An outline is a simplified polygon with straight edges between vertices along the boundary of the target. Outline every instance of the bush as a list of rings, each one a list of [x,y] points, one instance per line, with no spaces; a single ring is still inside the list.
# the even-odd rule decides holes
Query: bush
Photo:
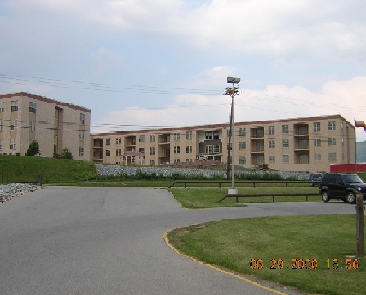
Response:
[[[39,145],[37,141],[33,140],[29,145],[28,149],[26,153],[26,156],[34,156],[40,152],[39,149]]]

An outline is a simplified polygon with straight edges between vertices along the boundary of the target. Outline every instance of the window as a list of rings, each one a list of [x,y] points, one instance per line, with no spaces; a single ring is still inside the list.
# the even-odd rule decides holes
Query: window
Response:
[[[321,153],[314,153],[314,160],[317,161],[321,161]]]
[[[10,139],[10,148],[11,150],[15,150],[16,148],[16,146],[15,139]]]
[[[180,133],[174,133],[174,141],[179,141],[180,139]]]
[[[84,156],[84,148],[83,147],[79,147],[79,155],[80,157]]]
[[[191,140],[192,138],[192,131],[186,131],[186,138],[187,140]]]
[[[328,146],[335,146],[336,144],[336,138],[328,138]]]
[[[302,149],[307,149],[309,148],[308,144],[308,140],[304,140],[306,139],[302,140],[299,140],[299,148]]]
[[[11,112],[14,112],[18,111],[18,101],[11,101]]]
[[[180,146],[174,146],[174,153],[176,154],[180,153]]]
[[[29,112],[34,113],[36,113],[36,108],[37,104],[33,102],[29,102]]]
[[[55,120],[59,120],[59,109],[55,109]]]
[[[282,125],[282,133],[284,134],[288,134],[289,130],[288,132],[288,125]]]
[[[227,131],[227,137],[231,137],[231,133],[229,128]]]
[[[245,165],[246,163],[246,157],[244,156],[239,156],[239,164]]]
[[[220,145],[213,145],[213,152],[216,153],[220,153],[221,152],[220,149]]]
[[[139,152],[141,153],[145,153],[145,148],[139,148]]]
[[[300,155],[299,158],[299,164],[309,164],[309,159],[307,154],[302,154],[304,155]]]
[[[110,145],[110,138],[107,138],[106,141],[106,145]]]
[[[186,146],[186,153],[192,153],[192,146]]]
[[[328,153],[328,160],[329,162],[333,162],[337,161],[337,157],[335,152],[331,153]]]
[[[120,137],[116,138],[116,145],[121,144],[122,141]]]
[[[155,155],[155,147],[150,147],[150,155]]]
[[[239,128],[239,136],[241,137],[245,137],[246,135],[246,129],[244,128]]]
[[[288,148],[289,146],[289,140],[287,139],[283,139],[282,142],[282,147],[284,148]]]
[[[80,130],[79,133],[79,140],[82,140],[83,141],[85,137],[85,131],[84,130]]]
[[[307,135],[308,133],[308,126],[306,125],[300,125],[298,129],[299,135]]]
[[[110,156],[110,150],[106,150],[106,156]]]
[[[206,145],[205,148],[205,153],[208,154],[212,154],[213,152],[213,146],[211,145]]]
[[[256,129],[256,138],[263,138],[264,136],[264,129],[260,128],[261,129]]]
[[[80,123],[81,125],[85,125],[85,114],[81,113],[80,114]]]
[[[4,102],[0,102],[0,113],[3,113],[4,111]]]
[[[155,135],[150,135],[150,142],[155,142]]]
[[[239,150],[245,150],[246,148],[246,142],[239,142]]]
[[[314,122],[313,127],[315,128],[313,129],[316,133],[317,131],[321,131],[320,128],[320,122]]]
[[[282,158],[283,163],[289,163],[289,156],[287,155],[283,155]]]
[[[0,139],[0,150],[2,150],[3,146],[3,141],[4,140]]]
[[[257,152],[262,151],[264,151],[264,143],[262,142],[257,142],[256,145],[256,150]]]
[[[314,139],[314,146],[319,146],[320,148],[321,144],[321,139]]]
[[[0,120],[0,132],[4,131],[3,130],[3,122],[4,121]]]
[[[121,154],[122,150],[120,149],[116,149],[116,156],[119,157],[117,156],[122,156],[122,152]]]
[[[275,126],[269,126],[268,132],[270,132],[267,134],[271,135],[274,135],[275,130],[274,127]]]
[[[29,121],[29,131],[31,132],[35,132],[35,128],[36,122],[34,121]]]
[[[273,140],[269,140],[269,148],[275,148],[275,141]]]
[[[11,120],[10,129],[11,130],[16,130],[17,124],[17,120]]]
[[[328,124],[328,130],[336,130],[336,122],[334,121],[329,121]]]
[[[151,166],[155,166],[155,160],[150,160],[150,164]]]
[[[56,128],[54,128],[54,137],[57,137],[58,135],[58,129]]]
[[[275,156],[269,156],[269,164],[274,164],[275,162]]]
[[[139,138],[139,142],[145,142],[145,135],[140,135]]]

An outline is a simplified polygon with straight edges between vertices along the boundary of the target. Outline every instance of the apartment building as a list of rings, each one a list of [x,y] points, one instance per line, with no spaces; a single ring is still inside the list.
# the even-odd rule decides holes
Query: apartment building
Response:
[[[71,152],[74,158],[78,160],[90,160],[90,128],[91,110],[84,107],[58,101],[38,95],[22,92],[0,95],[0,153],[6,155],[13,155],[24,156],[28,149],[29,143],[35,140],[39,143],[40,152],[40,156],[45,157],[53,157],[61,154],[63,148],[68,148]]]
[[[233,130],[234,140],[234,165],[249,168],[265,164],[271,169],[286,171],[329,171],[330,164],[344,164],[355,163],[355,127],[339,115],[297,118],[268,121],[236,122]],[[205,125],[188,127],[133,131],[120,131],[95,134],[91,134],[91,161],[112,164],[158,165],[178,163],[182,164],[203,160],[215,160],[219,162],[227,162],[228,156],[228,146],[232,146],[230,130],[230,124]]]

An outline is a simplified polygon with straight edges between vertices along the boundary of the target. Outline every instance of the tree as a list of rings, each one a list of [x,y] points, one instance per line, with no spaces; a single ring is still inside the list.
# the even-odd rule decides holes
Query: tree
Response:
[[[37,141],[35,140],[33,140],[29,145],[28,149],[26,153],[26,156],[34,156],[40,152],[39,149],[39,145]]]
[[[68,159],[72,160],[73,159],[73,155],[72,154],[68,148],[63,148],[62,151],[60,158],[63,159]]]

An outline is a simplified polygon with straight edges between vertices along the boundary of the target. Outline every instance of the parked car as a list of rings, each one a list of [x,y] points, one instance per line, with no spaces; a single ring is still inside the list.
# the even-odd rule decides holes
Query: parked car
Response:
[[[345,202],[351,203],[355,203],[356,199],[356,192],[362,193],[364,201],[366,198],[366,185],[360,177],[356,174],[347,174],[329,173],[324,174],[319,185],[319,192],[322,196],[322,201],[327,202],[331,199],[339,199]]]
[[[310,173],[309,179],[310,185],[311,187],[318,186],[321,181],[323,174],[319,173],[312,173],[311,175]]]

